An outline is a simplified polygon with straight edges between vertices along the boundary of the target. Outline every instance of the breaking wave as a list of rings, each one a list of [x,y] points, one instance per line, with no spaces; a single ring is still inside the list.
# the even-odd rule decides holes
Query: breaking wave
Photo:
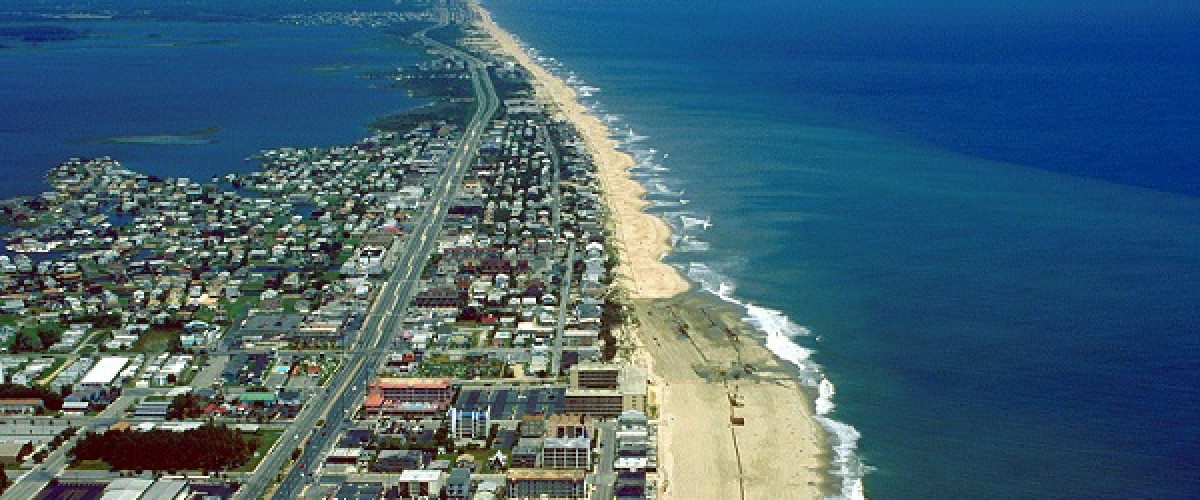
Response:
[[[830,473],[842,479],[840,493],[829,498],[856,500],[865,499],[862,478],[870,470],[857,455],[857,442],[861,435],[854,427],[831,417],[835,405],[833,401],[835,386],[822,372],[820,366],[811,359],[813,351],[798,344],[795,339],[812,335],[808,329],[795,323],[780,311],[760,306],[737,298],[733,295],[736,287],[730,280],[704,263],[690,261],[684,269],[686,275],[703,289],[729,303],[739,306],[746,312],[745,321],[756,328],[764,337],[766,347],[782,359],[793,365],[798,371],[800,380],[807,386],[816,390],[817,395],[814,401],[816,419],[829,436],[832,455]]]
[[[700,236],[714,224],[709,216],[695,211],[671,211],[689,205],[689,200],[682,198],[685,189],[671,187],[681,182],[664,177],[670,170],[666,163],[668,156],[642,144],[650,137],[638,134],[620,115],[607,111],[593,98],[581,102],[608,125],[619,148],[633,157],[635,164],[631,171],[632,176],[646,188],[650,210],[664,219],[672,229],[671,242],[675,257],[688,261],[679,265],[685,276],[709,293],[746,311],[744,320],[758,331],[770,351],[796,368],[800,381],[816,394],[813,402],[817,420],[828,435],[832,454],[830,473],[841,479],[841,490],[829,499],[857,500],[866,498],[861,478],[872,469],[863,463],[857,454],[857,444],[861,434],[854,427],[834,418],[836,388],[812,359],[813,350],[802,346],[796,339],[812,336],[808,329],[795,323],[781,311],[760,306],[734,296],[736,288],[732,280],[717,271],[700,257],[709,255],[710,244]],[[539,55],[534,49],[520,45],[551,73],[567,82],[581,98],[589,98],[602,89],[587,84],[576,74],[568,70],[557,59]]]

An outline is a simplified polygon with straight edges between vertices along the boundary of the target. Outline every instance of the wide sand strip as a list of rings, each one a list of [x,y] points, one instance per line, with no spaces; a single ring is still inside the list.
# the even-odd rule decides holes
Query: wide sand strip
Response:
[[[700,499],[821,498],[827,464],[823,433],[813,417],[810,401],[789,369],[751,337],[751,330],[731,307],[713,297],[689,293],[690,283],[661,259],[670,251],[670,228],[664,221],[645,212],[644,188],[630,177],[628,170],[635,164],[631,156],[617,150],[609,128],[577,101],[573,90],[530,58],[511,35],[499,28],[485,10],[474,4],[484,30],[498,43],[497,51],[521,64],[531,73],[536,91],[576,126],[596,162],[619,253],[618,285],[629,293],[633,317],[624,340],[636,346],[630,357],[648,366],[651,373],[651,404],[658,404],[660,467],[664,478],[660,485],[660,498],[687,500]],[[744,418],[744,425],[733,425],[732,416]],[[687,336],[679,332],[680,324],[689,324]]]
[[[661,394],[660,437],[666,475],[666,496],[675,499],[709,498],[740,499],[820,498],[827,493],[826,472],[829,468],[823,431],[813,417],[810,399],[802,388],[792,367],[783,363],[754,338],[755,332],[739,318],[741,312],[707,294],[689,293],[670,299],[634,300],[634,320],[639,355],[645,357],[657,378]],[[735,417],[743,420],[739,426],[731,423]]]
[[[618,150],[607,126],[577,101],[574,91],[562,80],[552,75],[521,50],[514,38],[495,24],[485,9],[477,8],[484,29],[497,42],[502,53],[516,60],[532,74],[535,87],[540,97],[553,103],[566,119],[574,123],[596,163],[607,205],[615,222],[613,228],[621,258],[618,269],[619,285],[628,291],[631,297],[644,298],[666,298],[688,290],[691,285],[673,268],[661,261],[670,250],[670,228],[664,221],[641,210],[647,205],[643,197],[646,190],[629,176],[628,170],[635,165],[632,157]]]

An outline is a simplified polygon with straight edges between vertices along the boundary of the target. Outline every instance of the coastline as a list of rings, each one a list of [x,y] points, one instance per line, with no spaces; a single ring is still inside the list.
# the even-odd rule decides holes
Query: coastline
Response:
[[[629,319],[620,335],[624,344],[634,348],[621,354],[647,367],[650,374],[650,407],[658,407],[660,463],[659,499],[733,498],[820,498],[835,492],[826,435],[815,417],[812,397],[789,366],[768,349],[735,306],[696,289],[679,271],[662,261],[671,249],[671,230],[665,221],[646,212],[645,188],[628,174],[635,162],[629,154],[619,151],[607,125],[576,100],[574,89],[531,59],[510,34],[501,29],[478,2],[471,2],[481,27],[498,44],[495,50],[521,64],[530,72],[538,95],[556,107],[563,118],[574,123],[596,162],[619,256],[618,285],[629,296]],[[734,415],[744,420],[744,424],[732,425]]]

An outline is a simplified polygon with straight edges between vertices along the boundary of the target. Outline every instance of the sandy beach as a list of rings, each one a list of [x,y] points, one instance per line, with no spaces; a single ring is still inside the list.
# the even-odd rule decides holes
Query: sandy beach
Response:
[[[819,498],[828,493],[824,478],[828,466],[823,432],[812,415],[811,399],[805,394],[791,367],[783,364],[754,337],[754,331],[740,319],[740,311],[706,294],[691,292],[668,299],[634,299],[632,325],[635,356],[641,356],[655,375],[662,410],[659,416],[666,476],[665,497],[676,499],[709,498],[717,499],[744,498],[750,499]],[[744,419],[743,425],[731,425],[732,416]]]
[[[485,10],[475,5],[483,29],[497,42],[497,50],[525,67],[532,74],[539,97],[552,103],[564,117],[576,125],[597,164],[619,254],[618,284],[628,295],[631,318],[621,337],[627,348],[621,354],[650,368],[652,414],[657,414],[660,427],[660,499],[819,498],[826,492],[825,478],[828,467],[823,433],[814,417],[811,402],[790,370],[753,337],[753,331],[740,318],[740,311],[710,295],[692,291],[689,281],[661,259],[670,251],[670,227],[662,220],[645,212],[644,188],[628,175],[634,161],[628,154],[618,151],[607,126],[577,101],[573,89],[530,59],[512,36],[498,27]],[[741,425],[733,425],[733,416],[745,421]]]

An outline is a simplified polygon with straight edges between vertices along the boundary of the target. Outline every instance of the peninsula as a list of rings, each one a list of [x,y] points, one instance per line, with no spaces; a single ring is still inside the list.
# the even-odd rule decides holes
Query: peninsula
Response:
[[[670,229],[664,221],[643,211],[645,189],[628,175],[634,159],[618,150],[609,128],[577,101],[572,87],[537,64],[511,35],[495,24],[486,10],[475,4],[482,28],[496,44],[495,51],[503,57],[511,58],[530,71],[538,94],[577,129],[596,162],[619,258],[617,287],[629,300],[629,317],[620,330],[634,360],[650,368],[652,378],[651,401],[660,404],[660,450],[664,467],[663,498],[778,498],[783,491],[787,498],[819,498],[827,491],[828,460],[824,433],[813,416],[812,399],[789,368],[764,347],[754,330],[743,322],[738,311],[705,292],[694,291],[678,271],[662,260],[670,250]]]
[[[379,119],[370,135],[345,146],[278,148],[257,153],[257,170],[204,180],[146,176],[109,157],[68,159],[47,173],[48,192],[0,203],[0,221],[7,229],[0,258],[0,363],[7,380],[0,388],[0,456],[7,463],[4,498],[330,498],[670,498],[674,499],[817,498],[830,492],[828,450],[807,394],[790,367],[775,357],[735,308],[695,288],[663,259],[671,250],[669,226],[645,211],[644,189],[629,176],[632,158],[618,149],[607,127],[576,100],[573,89],[536,61],[476,3],[448,0],[402,12],[291,13],[277,21],[300,25],[337,24],[384,31],[426,52],[422,63],[363,77],[432,99],[431,105]],[[114,137],[105,141],[168,144],[209,141],[216,128],[182,134]]]

